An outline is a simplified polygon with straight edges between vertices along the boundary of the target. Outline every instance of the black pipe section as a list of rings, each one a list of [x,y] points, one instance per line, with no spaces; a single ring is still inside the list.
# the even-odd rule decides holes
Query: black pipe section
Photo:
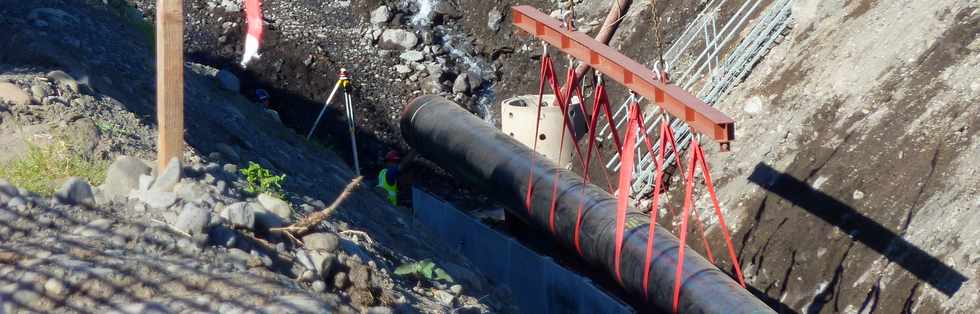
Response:
[[[509,205],[508,212],[535,227],[549,232],[549,213],[552,197],[552,187],[559,173],[554,239],[575,254],[573,235],[579,206],[583,204],[583,218],[580,243],[585,261],[602,269],[614,279],[614,244],[616,201],[614,197],[594,185],[585,183],[579,175],[559,167],[539,154],[532,154],[530,149],[469,113],[453,102],[437,96],[422,96],[411,101],[406,107],[401,120],[402,136],[415,150],[457,177]],[[684,263],[679,308],[681,313],[774,313],[771,309],[740,286],[727,275],[689,248]],[[671,312],[679,240],[657,225],[650,274],[648,303],[665,312]],[[628,213],[621,268],[624,288],[639,300],[645,300],[642,285],[649,217],[631,208]],[[530,214],[525,205],[525,196],[528,186],[528,175],[532,165],[530,158],[535,158],[533,170],[534,189]]]

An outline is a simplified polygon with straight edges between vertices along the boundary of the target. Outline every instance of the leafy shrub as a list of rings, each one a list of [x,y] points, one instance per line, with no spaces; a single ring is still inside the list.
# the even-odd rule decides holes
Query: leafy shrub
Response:
[[[239,171],[246,177],[247,185],[246,192],[253,194],[258,194],[267,193],[282,198],[283,194],[282,184],[286,178],[286,175],[284,174],[278,176],[274,175],[271,171],[254,162],[249,162],[249,166]]]
[[[430,281],[443,281],[451,283],[455,283],[449,274],[442,269],[436,266],[435,263],[428,259],[416,262],[404,264],[396,268],[394,272],[396,275],[403,276],[411,276],[417,278],[423,278]]]

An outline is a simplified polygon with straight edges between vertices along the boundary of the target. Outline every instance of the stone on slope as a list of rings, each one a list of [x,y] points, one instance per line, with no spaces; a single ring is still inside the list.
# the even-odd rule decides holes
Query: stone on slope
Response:
[[[387,29],[382,33],[379,44],[379,48],[387,50],[406,50],[411,49],[417,45],[419,40],[417,35],[410,31],[399,29]]]
[[[43,84],[36,81],[30,88],[33,99],[33,101],[39,104],[43,101],[44,98],[48,96],[48,92]]]
[[[377,8],[371,12],[370,19],[371,24],[377,25],[379,26],[383,24],[387,23],[391,16],[391,13],[388,6],[382,5]]]
[[[20,195],[18,189],[14,186],[4,179],[0,179],[0,201],[5,201],[9,199]]]
[[[140,175],[138,181],[138,190],[141,191],[148,191],[152,185],[155,179],[153,176],[149,175]]]
[[[177,193],[168,192],[143,191],[138,193],[139,200],[140,199],[150,207],[154,209],[161,209],[169,207],[177,202]]]
[[[262,206],[264,208],[277,216],[285,222],[289,222],[291,219],[292,210],[290,204],[276,197],[266,193],[258,195],[258,201]]]
[[[55,197],[62,203],[73,205],[95,206],[95,198],[91,187],[89,183],[82,179],[77,177],[72,177],[67,180],[55,194]]]
[[[395,69],[397,73],[404,75],[408,74],[412,72],[412,69],[409,67],[405,65],[400,64],[395,66]]]
[[[411,62],[418,62],[424,60],[425,56],[421,51],[414,50],[410,50],[404,52],[400,54],[400,58],[403,60]]]
[[[256,228],[261,227],[265,229],[282,227],[286,225],[285,220],[279,216],[272,212],[267,209],[260,204],[256,203],[250,203],[254,211]]]
[[[4,101],[16,105],[27,105],[31,103],[31,97],[24,91],[20,89],[17,85],[7,82],[0,82],[0,101]]]
[[[149,174],[151,170],[145,163],[138,159],[126,156],[123,156],[114,161],[110,166],[107,171],[105,182],[103,186],[103,191],[108,199],[113,200],[129,195],[129,192],[139,186],[139,180],[140,176]]]
[[[169,162],[166,167],[157,177],[151,186],[150,191],[159,192],[174,192],[174,187],[180,180],[182,176],[182,168],[180,160],[176,157],[173,157]]]
[[[210,222],[210,211],[199,207],[188,202],[183,208],[174,226],[178,229],[193,235],[200,234],[206,234],[207,228]]]
[[[487,25],[489,29],[495,32],[499,31],[501,23],[503,17],[500,11],[496,6],[488,12],[488,20]]]
[[[470,92],[471,88],[469,84],[469,80],[467,79],[467,75],[464,73],[457,76],[454,82],[452,89],[453,92],[456,93],[468,94]]]
[[[319,274],[321,278],[328,278],[332,270],[334,263],[336,260],[336,255],[332,253],[326,253],[318,251],[314,251],[310,253],[310,257],[314,265],[315,271]]]
[[[307,235],[303,237],[304,247],[309,250],[315,250],[332,253],[336,251],[340,245],[340,240],[338,236],[332,233],[320,232],[322,233],[315,233]]]
[[[226,206],[221,213],[221,217],[229,221],[230,224],[234,227],[239,227],[249,229],[254,229],[255,225],[255,212],[252,206],[246,202],[239,202]]]
[[[77,82],[75,78],[63,71],[56,70],[48,73],[47,78],[55,82],[59,87],[59,88],[69,90],[76,93],[80,90]]]

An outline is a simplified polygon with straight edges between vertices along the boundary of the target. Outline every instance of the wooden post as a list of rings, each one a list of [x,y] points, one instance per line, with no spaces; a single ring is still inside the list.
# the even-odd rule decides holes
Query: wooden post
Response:
[[[184,144],[183,105],[184,95],[183,72],[183,0],[157,0],[156,37],[157,119],[159,133],[158,140],[158,169],[162,170],[173,157],[181,158]]]

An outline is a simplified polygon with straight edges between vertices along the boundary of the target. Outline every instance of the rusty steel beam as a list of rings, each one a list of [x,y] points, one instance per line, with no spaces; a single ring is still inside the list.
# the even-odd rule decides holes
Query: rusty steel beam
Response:
[[[522,5],[512,7],[513,24],[522,30],[550,44],[595,69],[647,99],[653,100],[669,114],[686,122],[693,131],[704,135],[719,143],[725,152],[730,148],[730,141],[734,140],[734,120],[723,113],[709,106],[693,95],[679,87],[659,80],[653,71],[616,50],[591,38],[584,33],[568,30],[562,27],[561,22],[531,6]]]

